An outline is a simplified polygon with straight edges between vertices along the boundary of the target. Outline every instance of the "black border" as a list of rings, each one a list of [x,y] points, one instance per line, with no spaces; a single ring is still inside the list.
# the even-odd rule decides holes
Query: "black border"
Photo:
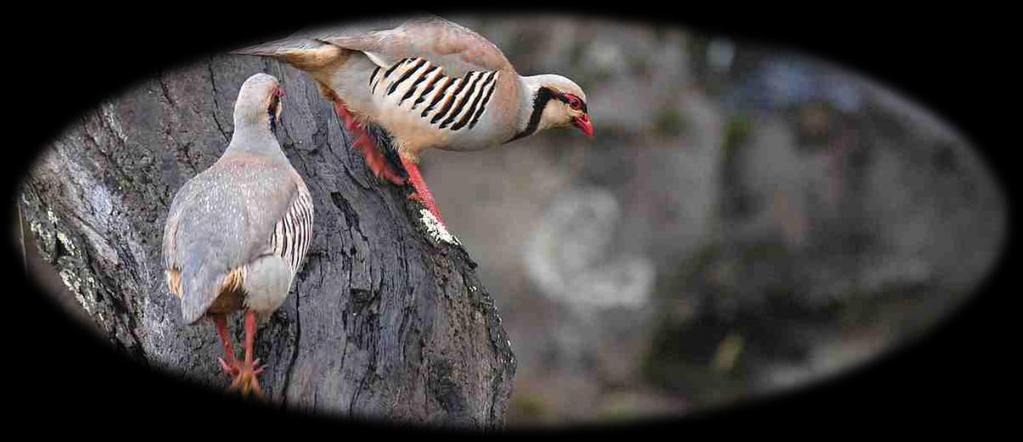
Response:
[[[931,109],[976,145],[1012,203],[1015,191],[1013,151],[1019,149],[1018,69],[1012,67],[1016,55],[1014,13],[978,6],[928,6],[898,8],[894,4],[834,3],[747,6],[727,4],[709,10],[706,5],[680,4],[674,7],[636,2],[605,9],[584,3],[570,6],[560,2],[560,10],[639,20],[669,21],[691,29],[800,50],[875,78]],[[165,3],[147,10],[86,4],[28,4],[5,20],[12,34],[4,39],[6,139],[3,181],[5,195],[12,203],[14,186],[42,146],[80,113],[141,78],[207,53],[233,48],[257,38],[285,34],[302,26],[388,12],[339,2],[316,4],[245,4],[219,7]],[[810,433],[825,437],[857,428],[879,435],[882,428],[895,427],[910,431],[954,428],[985,431],[1008,419],[1013,397],[1010,393],[1016,334],[1006,303],[1014,294],[1006,270],[1015,241],[1009,240],[998,268],[964,307],[925,338],[855,373],[808,389],[672,421],[647,422],[625,427],[568,429],[590,436],[661,429],[678,438],[751,431],[757,433],[798,433],[826,424],[830,431]],[[5,394],[15,424],[45,423],[43,429],[88,429],[139,436],[168,428],[199,436],[204,430],[232,432],[245,429],[289,435],[313,429],[352,438],[359,429],[374,435],[414,431],[408,427],[370,426],[293,414],[247,405],[200,389],[150,376],[66,319],[64,314],[26,285],[12,247],[3,254],[9,277],[3,299]]]

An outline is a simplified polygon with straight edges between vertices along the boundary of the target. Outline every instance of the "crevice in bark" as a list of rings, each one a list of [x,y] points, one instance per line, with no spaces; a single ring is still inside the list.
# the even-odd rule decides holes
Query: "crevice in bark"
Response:
[[[213,108],[211,115],[218,129],[225,141],[230,141],[230,135],[223,127],[217,114],[220,108],[218,97],[219,94],[216,83],[212,60],[206,64],[209,75],[210,84],[212,92]]]

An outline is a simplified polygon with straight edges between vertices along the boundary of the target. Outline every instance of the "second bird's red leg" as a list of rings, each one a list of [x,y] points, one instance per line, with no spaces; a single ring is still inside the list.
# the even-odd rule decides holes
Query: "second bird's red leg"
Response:
[[[354,134],[356,138],[353,145],[362,152],[370,169],[376,176],[386,179],[396,185],[405,185],[405,180],[391,165],[377,147],[375,139],[358,122],[340,99],[331,94],[336,112],[343,122],[348,131]],[[444,226],[444,221],[437,207],[432,194],[422,178],[417,164],[402,157],[401,161],[409,176],[409,181],[416,190],[410,197],[423,203],[439,222]]]
[[[422,177],[416,163],[403,157],[402,156],[401,160],[404,167],[408,173],[410,182],[416,191],[409,197],[423,203],[427,208],[442,225],[445,225],[439,210],[437,207],[432,194]]]
[[[360,150],[364,156],[367,164],[373,173],[377,176],[385,179],[396,185],[401,185],[405,184],[405,180],[391,165],[377,147],[375,138],[358,122],[340,99],[334,98],[334,103],[335,111],[342,120],[345,126],[350,133],[354,134],[356,138],[352,145]]]

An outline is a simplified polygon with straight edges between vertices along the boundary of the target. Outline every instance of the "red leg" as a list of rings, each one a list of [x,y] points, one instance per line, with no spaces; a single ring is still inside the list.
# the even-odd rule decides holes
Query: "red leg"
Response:
[[[246,312],[245,321],[245,330],[246,334],[245,347],[245,363],[250,366],[253,362],[253,349],[255,336],[257,327],[255,313],[250,310]]]
[[[405,185],[405,180],[391,165],[377,147],[375,138],[367,132],[354,118],[340,99],[335,98],[334,103],[336,112],[343,122],[348,131],[356,136],[353,145],[362,152],[369,167],[373,173],[377,176],[385,179],[396,185]]]
[[[247,396],[250,392],[262,398],[263,394],[257,378],[264,371],[264,367],[260,365],[260,359],[253,359],[253,349],[255,336],[257,327],[255,313],[250,310],[245,313],[245,352],[244,361],[239,364],[239,372],[234,381],[229,388],[229,390],[240,389],[242,394]]]
[[[439,210],[437,207],[432,194],[422,177],[416,163],[407,159],[403,156],[401,160],[404,167],[408,173],[410,181],[416,192],[409,197],[424,204],[443,226],[445,224]]]
[[[236,376],[239,371],[238,363],[235,357],[235,353],[230,335],[227,328],[225,315],[219,313],[211,315],[225,351],[226,358],[217,358],[223,370],[230,376]]]

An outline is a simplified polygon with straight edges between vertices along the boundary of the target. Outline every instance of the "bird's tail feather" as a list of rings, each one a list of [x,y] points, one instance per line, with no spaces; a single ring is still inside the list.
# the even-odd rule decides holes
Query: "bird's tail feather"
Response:
[[[210,266],[196,266],[192,269],[187,266],[182,270],[181,283],[182,294],[181,303],[182,315],[185,322],[191,324],[199,320],[216,299],[222,282],[226,273]]]
[[[268,42],[231,51],[231,54],[270,57],[283,61],[303,70],[310,71],[321,69],[328,65],[335,66],[345,61],[349,52],[341,48],[312,39],[298,39],[290,38]]]
[[[237,49],[230,51],[231,54],[240,55],[268,56],[273,57],[283,57],[289,50],[300,49],[306,49],[301,47],[294,47],[293,45],[289,45],[287,40],[278,40]]]

